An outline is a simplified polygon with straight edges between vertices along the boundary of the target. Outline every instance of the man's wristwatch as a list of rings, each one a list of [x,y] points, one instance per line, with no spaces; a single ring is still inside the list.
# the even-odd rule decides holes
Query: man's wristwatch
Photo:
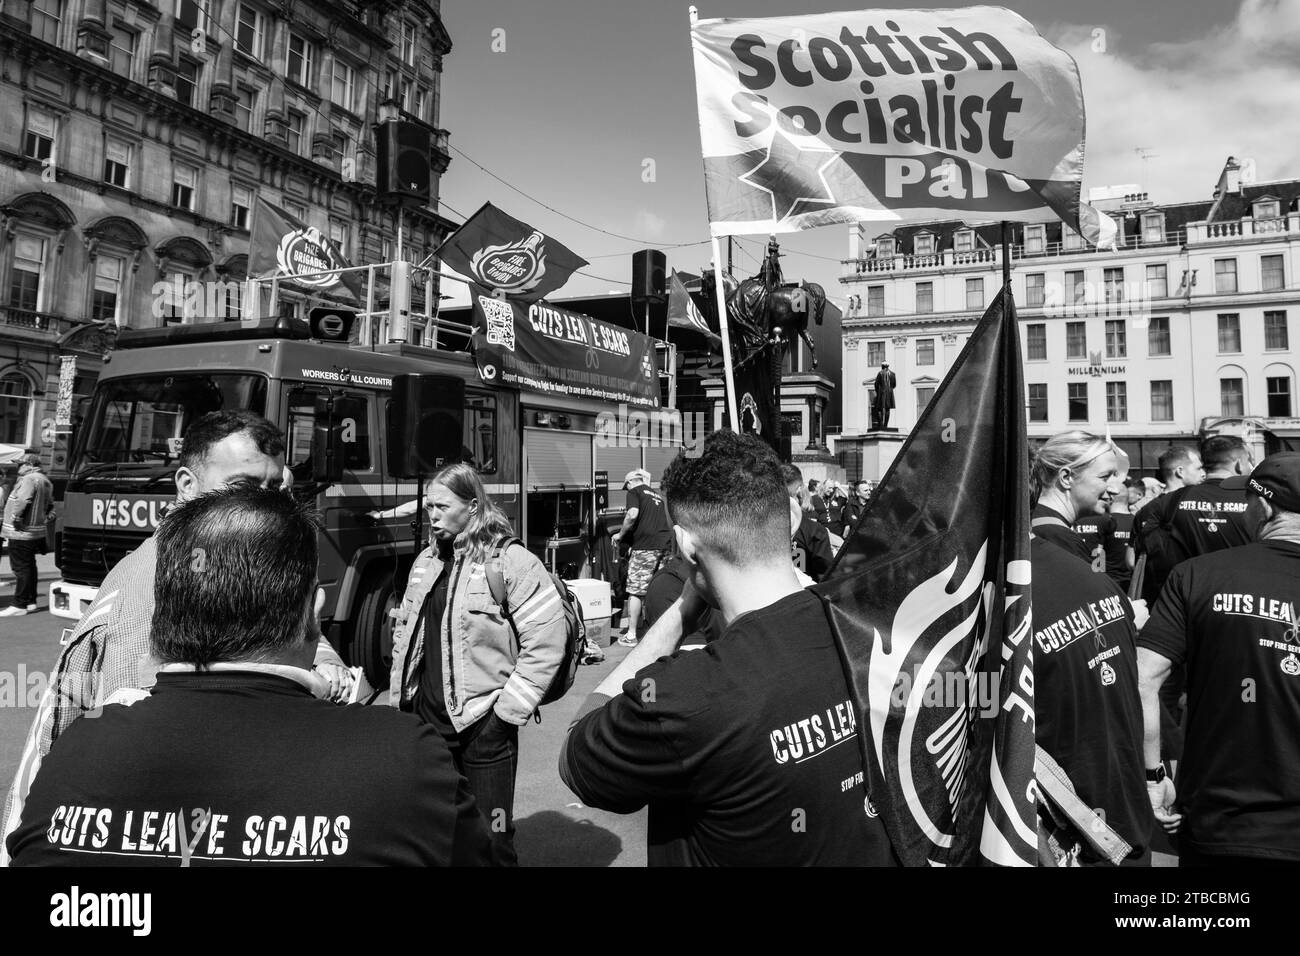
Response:
[[[1149,783],[1159,784],[1165,780],[1167,775],[1163,763],[1154,768],[1147,768],[1145,771],[1146,781]]]

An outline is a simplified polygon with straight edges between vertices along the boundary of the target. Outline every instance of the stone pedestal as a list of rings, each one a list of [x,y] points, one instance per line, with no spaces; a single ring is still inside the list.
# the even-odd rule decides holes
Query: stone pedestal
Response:
[[[870,431],[861,436],[841,436],[837,443],[837,448],[855,455],[861,455],[861,477],[877,483],[887,472],[907,438],[906,434],[894,429]]]

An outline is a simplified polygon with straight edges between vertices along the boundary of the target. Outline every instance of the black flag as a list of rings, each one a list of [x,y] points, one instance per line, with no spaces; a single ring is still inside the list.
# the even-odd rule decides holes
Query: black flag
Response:
[[[827,604],[857,710],[872,808],[884,821],[898,856],[907,865],[1034,864],[1036,857],[1035,806],[1031,795],[1035,745],[1030,627],[1028,465],[1024,392],[1015,307],[1005,287],[988,309],[867,506],[818,591]]]

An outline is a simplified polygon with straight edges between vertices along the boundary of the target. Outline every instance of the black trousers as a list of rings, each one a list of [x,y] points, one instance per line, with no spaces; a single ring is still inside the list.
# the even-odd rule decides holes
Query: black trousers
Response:
[[[518,726],[505,722],[490,711],[488,715],[447,742],[457,769],[466,779],[491,836],[494,861],[498,866],[517,866],[517,856],[514,845],[513,803],[518,763]]]
[[[36,604],[38,575],[36,558],[38,554],[44,553],[44,541],[32,541],[20,539],[8,539],[10,562],[15,574],[16,581],[15,592],[12,605],[25,608]]]

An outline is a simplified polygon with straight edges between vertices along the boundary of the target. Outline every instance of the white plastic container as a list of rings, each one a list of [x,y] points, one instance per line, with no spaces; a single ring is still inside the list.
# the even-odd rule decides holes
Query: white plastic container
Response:
[[[611,640],[612,595],[610,582],[596,579],[585,578],[564,582],[574,594],[581,609],[588,637],[599,646],[607,646]]]

